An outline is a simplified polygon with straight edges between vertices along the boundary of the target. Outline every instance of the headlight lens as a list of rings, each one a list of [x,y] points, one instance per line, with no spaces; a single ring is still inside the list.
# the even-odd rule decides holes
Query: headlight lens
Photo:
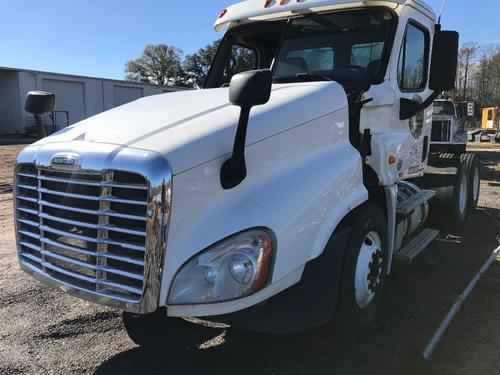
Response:
[[[184,265],[175,277],[171,290],[168,303],[172,305],[197,304],[220,302],[244,297],[254,293],[264,287],[268,281],[275,244],[274,236],[268,230],[262,229],[253,229],[232,236],[216,244],[193,258]]]

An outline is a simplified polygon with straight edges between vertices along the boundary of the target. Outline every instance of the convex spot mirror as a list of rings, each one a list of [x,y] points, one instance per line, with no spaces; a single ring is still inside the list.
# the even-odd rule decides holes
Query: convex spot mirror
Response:
[[[54,94],[42,91],[32,91],[27,94],[25,102],[25,110],[28,112],[38,116],[42,116],[53,113],[53,111],[55,100],[55,96]]]

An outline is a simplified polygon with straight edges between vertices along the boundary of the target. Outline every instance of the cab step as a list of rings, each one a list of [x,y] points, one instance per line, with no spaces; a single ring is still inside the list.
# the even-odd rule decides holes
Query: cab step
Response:
[[[431,190],[421,190],[421,191],[413,195],[409,198],[401,202],[398,202],[397,208],[396,210],[397,214],[403,215],[407,215],[411,213],[419,206],[423,204],[428,201],[435,196],[435,192]]]
[[[439,234],[439,231],[427,228],[414,237],[413,240],[404,247],[398,252],[396,253],[395,258],[396,260],[404,262],[411,262],[430,245]]]

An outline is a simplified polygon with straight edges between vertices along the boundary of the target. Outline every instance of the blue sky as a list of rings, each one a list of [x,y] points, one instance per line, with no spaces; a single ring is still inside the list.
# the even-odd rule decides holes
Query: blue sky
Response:
[[[139,56],[146,44],[166,43],[180,47],[187,55],[221,36],[213,31],[212,25],[222,9],[237,0],[81,0],[0,0],[0,66],[5,66],[120,79],[124,77],[124,62]],[[443,20],[444,28],[460,30],[462,42],[473,41],[481,43],[500,42],[500,0],[447,0]],[[435,9],[439,9],[442,0],[427,0]]]

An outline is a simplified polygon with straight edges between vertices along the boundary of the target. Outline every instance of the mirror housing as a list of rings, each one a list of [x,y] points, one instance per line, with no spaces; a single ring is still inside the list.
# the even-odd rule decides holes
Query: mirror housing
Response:
[[[436,31],[433,42],[431,65],[429,83],[429,88],[432,90],[441,92],[453,89],[455,86],[458,60],[459,40],[459,36],[458,32],[452,31]]]
[[[229,99],[232,104],[241,107],[250,108],[254,106],[266,104],[270,100],[272,81],[272,72],[269,70],[255,70],[241,73],[234,76],[231,80],[229,91]]]
[[[401,98],[400,103],[400,120],[406,120],[411,118],[415,116],[418,112],[418,103],[414,100],[403,98]]]
[[[40,138],[43,138],[47,136],[47,131],[42,121],[42,116],[50,114],[53,112],[55,101],[55,96],[54,94],[42,91],[29,91],[26,97],[25,104],[25,110],[30,113],[34,115],[36,124]]]
[[[251,108],[254,106],[266,104],[269,100],[271,95],[272,81],[272,74],[271,70],[255,70],[241,73],[234,76],[231,81],[229,91],[229,101],[233,104],[241,108],[240,115],[234,142],[232,156],[222,165],[221,172],[221,184],[223,188],[227,190],[232,189],[239,185],[247,176],[245,153],[246,137],[249,117]]]
[[[25,109],[26,111],[35,115],[42,116],[47,115],[53,112],[55,101],[55,96],[54,94],[42,91],[29,91],[26,97],[25,104]]]

